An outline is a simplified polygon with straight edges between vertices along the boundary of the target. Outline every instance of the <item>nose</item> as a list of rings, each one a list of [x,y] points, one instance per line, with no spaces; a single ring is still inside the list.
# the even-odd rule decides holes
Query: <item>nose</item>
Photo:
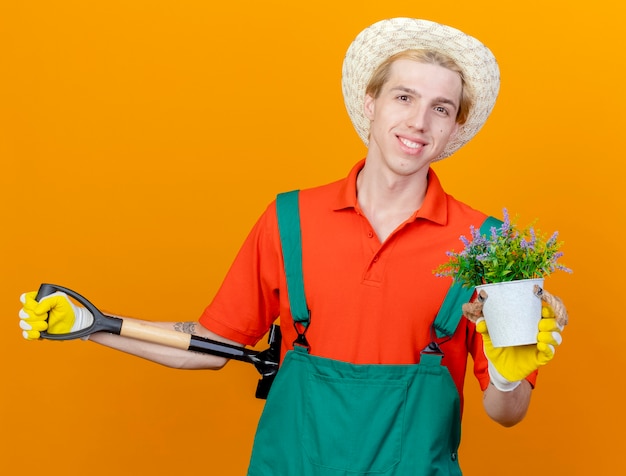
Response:
[[[422,105],[418,104],[411,108],[407,117],[407,125],[412,128],[421,131],[425,130],[427,127],[427,117],[428,109]]]

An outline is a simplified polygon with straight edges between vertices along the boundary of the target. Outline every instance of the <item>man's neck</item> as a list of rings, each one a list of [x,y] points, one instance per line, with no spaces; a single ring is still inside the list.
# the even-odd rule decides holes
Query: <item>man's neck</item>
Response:
[[[365,165],[357,177],[357,196],[358,204],[377,234],[381,242],[387,239],[395,229],[413,215],[421,206],[425,198],[428,182],[428,167],[408,176],[400,176],[370,164],[366,161]]]

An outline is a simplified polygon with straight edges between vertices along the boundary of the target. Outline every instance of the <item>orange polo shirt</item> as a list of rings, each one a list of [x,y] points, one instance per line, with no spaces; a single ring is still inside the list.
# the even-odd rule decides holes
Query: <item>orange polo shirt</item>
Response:
[[[447,259],[446,250],[461,250],[460,235],[469,236],[470,224],[479,227],[486,216],[446,194],[433,170],[429,171],[427,192],[422,207],[393,232],[382,244],[358,206],[356,195],[356,178],[363,165],[362,160],[352,170],[346,179],[300,192],[304,284],[311,320],[307,335],[313,355],[360,364],[409,364],[418,362],[420,351],[431,341],[431,325],[451,283],[451,279],[435,277],[433,270]],[[283,341],[282,356],[291,347],[296,337],[289,309],[275,206],[273,201],[252,229],[214,299],[201,316],[200,323],[217,334],[246,345],[254,345],[264,336],[271,324],[280,317]],[[472,323],[462,318],[453,338],[441,345],[445,356],[443,362],[449,369],[461,396],[468,355],[473,355],[474,371],[483,390],[489,382],[481,338]]]

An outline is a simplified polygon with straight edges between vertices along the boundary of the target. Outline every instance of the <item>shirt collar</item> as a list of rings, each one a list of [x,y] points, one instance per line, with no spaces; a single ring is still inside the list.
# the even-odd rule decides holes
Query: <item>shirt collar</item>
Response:
[[[446,223],[447,219],[447,195],[433,169],[430,168],[428,174],[428,185],[424,201],[420,209],[416,211],[408,221],[414,221],[419,218],[429,220],[442,225]],[[351,208],[358,210],[357,196],[356,191],[356,182],[358,174],[363,168],[365,163],[365,159],[361,159],[351,170],[349,174],[342,182],[335,200],[333,209],[336,211]]]

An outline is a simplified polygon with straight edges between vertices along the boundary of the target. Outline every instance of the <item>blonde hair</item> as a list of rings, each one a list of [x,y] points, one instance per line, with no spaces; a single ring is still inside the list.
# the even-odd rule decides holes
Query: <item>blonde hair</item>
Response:
[[[462,86],[462,90],[459,108],[457,112],[456,122],[459,124],[464,124],[468,117],[473,104],[473,95],[471,90],[465,79],[463,71],[454,60],[446,55],[435,50],[423,50],[405,50],[388,57],[384,62],[380,64],[374,72],[366,88],[366,94],[374,98],[378,97],[384,85],[389,78],[391,66],[397,60],[405,59],[427,64],[431,64],[443,67],[458,74],[461,80]]]

